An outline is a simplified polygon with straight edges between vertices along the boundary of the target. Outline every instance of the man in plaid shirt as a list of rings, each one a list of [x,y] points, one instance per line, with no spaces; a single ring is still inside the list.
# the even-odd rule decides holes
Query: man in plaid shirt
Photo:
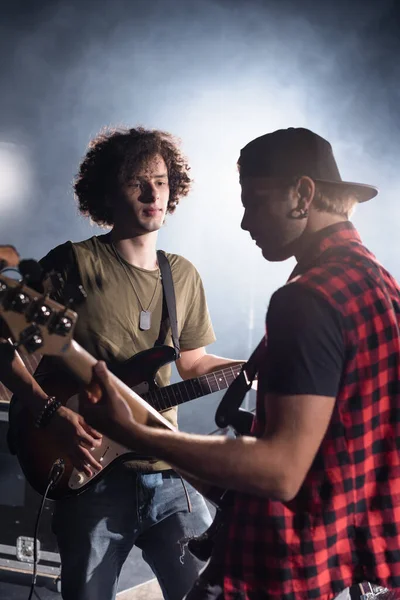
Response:
[[[379,593],[379,587],[400,588],[400,332],[400,287],[366,248],[348,218],[355,205],[373,198],[377,192],[375,187],[342,181],[329,142],[309,130],[289,128],[259,137],[242,149],[239,164],[244,212],[242,228],[248,231],[268,261],[282,261],[294,255],[298,263],[288,283],[273,294],[268,308],[264,355],[260,363],[257,409],[252,435],[233,439],[192,435],[151,429],[136,423],[126,405],[111,386],[103,362],[94,369],[109,397],[93,407],[94,399],[89,396],[85,408],[87,420],[124,445],[162,458],[182,472],[203,482],[235,490],[235,499],[210,563],[187,598],[191,600],[301,600],[362,597]]]

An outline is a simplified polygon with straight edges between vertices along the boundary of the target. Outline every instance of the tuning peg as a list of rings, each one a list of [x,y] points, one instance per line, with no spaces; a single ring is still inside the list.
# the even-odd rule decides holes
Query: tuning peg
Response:
[[[33,321],[41,325],[46,324],[49,320],[53,312],[51,308],[46,303],[47,296],[44,296],[33,302],[27,311],[26,316],[27,320],[32,322]]]
[[[59,312],[52,312],[48,326],[49,333],[54,333],[59,335],[66,336],[70,333],[73,327],[73,320],[67,313],[68,310],[73,307],[73,305],[87,297],[85,292],[83,286],[79,285],[75,290],[75,294],[71,295],[65,304],[63,310]]]
[[[0,299],[2,299],[8,291],[9,287],[6,282],[2,281],[0,281]]]
[[[16,349],[23,346],[28,353],[32,354],[43,346],[43,339],[40,328],[34,324],[32,324],[21,332],[20,336],[18,341],[13,344],[14,348]]]
[[[78,292],[81,299],[82,300],[86,299],[87,298],[87,294],[83,286],[81,285],[79,285],[78,288]]]
[[[73,324],[72,319],[66,316],[66,308],[62,312],[58,313],[53,313],[51,320],[48,326],[49,333],[54,333],[60,335],[65,336],[69,334],[72,328]]]
[[[44,276],[44,272],[42,268],[39,263],[35,260],[31,259],[23,259],[19,264],[19,271],[23,278],[23,283],[25,283],[36,290],[41,292],[43,288],[42,284]]]
[[[68,308],[72,308],[76,305],[78,305],[82,302],[87,298],[87,294],[83,286],[79,285],[74,289],[72,294],[68,300],[66,304],[67,309]]]
[[[31,302],[31,299],[28,294],[24,292],[23,285],[19,285],[11,287],[2,281],[0,284],[0,296],[2,297],[3,305],[6,310],[11,310],[21,314],[25,312]]]

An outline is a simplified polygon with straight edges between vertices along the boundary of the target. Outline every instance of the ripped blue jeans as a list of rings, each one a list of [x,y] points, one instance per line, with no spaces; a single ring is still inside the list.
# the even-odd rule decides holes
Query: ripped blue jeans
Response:
[[[184,539],[201,533],[211,524],[211,517],[202,496],[188,484],[185,484],[189,494],[192,511],[189,512],[187,499],[181,480],[170,472],[149,474],[139,474],[123,466],[118,466],[106,475],[81,495],[57,502],[53,519],[53,530],[57,538],[61,559],[61,583],[63,600],[114,600],[117,589],[118,578],[122,567],[134,544],[141,549],[144,560],[148,563],[158,580],[166,600],[181,600],[192,586],[204,564],[192,556],[185,546]]]

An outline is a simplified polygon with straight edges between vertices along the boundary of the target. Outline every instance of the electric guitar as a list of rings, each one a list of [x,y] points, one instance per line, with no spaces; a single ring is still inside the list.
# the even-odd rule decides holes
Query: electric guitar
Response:
[[[97,361],[72,339],[77,318],[77,313],[38,293],[17,281],[0,274],[0,316],[6,323],[15,342],[15,346],[31,356],[37,353],[59,357],[67,368],[76,378],[70,386],[63,385],[64,396],[60,400],[79,411],[77,396],[70,402],[69,386],[76,393],[82,385],[89,385],[92,379],[92,369]],[[16,453],[26,478],[35,490],[42,494],[48,485],[50,471],[56,462],[59,468],[58,482],[49,493],[49,498],[57,498],[83,489],[86,477],[74,468],[68,457],[54,438],[47,431],[36,429],[33,414],[15,398],[10,405],[9,422]],[[150,426],[163,427],[174,430],[170,422],[113,374],[112,378],[118,390],[127,402],[136,420],[140,423]],[[100,461],[104,454],[106,467],[111,462],[106,459],[111,442],[104,437],[100,456],[96,448],[97,457]],[[118,459],[119,452],[115,451]]]
[[[38,381],[47,394],[56,396],[66,407],[79,412],[79,390],[83,384],[89,384],[92,378],[92,367],[97,361],[73,339],[74,327],[78,316],[71,310],[13,280],[0,275],[0,315],[6,322],[18,346],[31,356],[37,353],[59,357],[74,377],[60,377],[59,373],[50,374],[45,381]],[[19,399],[13,396],[10,406],[9,417],[11,440],[25,476],[33,488],[40,493],[44,492],[48,484],[49,474],[56,463],[62,466],[62,474],[47,496],[53,500],[83,492],[96,480],[119,462],[147,459],[103,436],[101,446],[91,451],[104,468],[90,476],[76,470],[62,449],[48,432],[36,428],[33,415]],[[158,411],[174,406],[228,387],[242,369],[240,364],[194,379],[188,380],[162,388],[158,387],[153,378],[160,367],[176,359],[175,350],[168,346],[160,346],[142,352],[113,369],[113,379],[120,392],[127,401],[136,420],[143,424],[174,428]]]

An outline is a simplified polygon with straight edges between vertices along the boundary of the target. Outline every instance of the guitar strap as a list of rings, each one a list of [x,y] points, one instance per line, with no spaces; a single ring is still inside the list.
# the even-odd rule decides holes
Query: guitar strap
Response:
[[[164,344],[168,331],[169,327],[171,327],[172,338],[173,346],[177,355],[176,358],[180,358],[180,346],[179,342],[176,303],[174,287],[170,264],[163,250],[157,250],[157,257],[160,270],[163,292],[163,302],[162,315],[159,334],[157,341],[155,342],[155,346]]]
[[[215,420],[217,426],[222,429],[228,426],[232,426],[236,432],[242,435],[248,434],[253,418],[252,414],[239,408],[250,388],[259,369],[260,361],[264,351],[266,341],[264,336],[258,345],[251,355],[248,361],[244,364],[240,373],[231,384],[225,393],[216,411]]]

